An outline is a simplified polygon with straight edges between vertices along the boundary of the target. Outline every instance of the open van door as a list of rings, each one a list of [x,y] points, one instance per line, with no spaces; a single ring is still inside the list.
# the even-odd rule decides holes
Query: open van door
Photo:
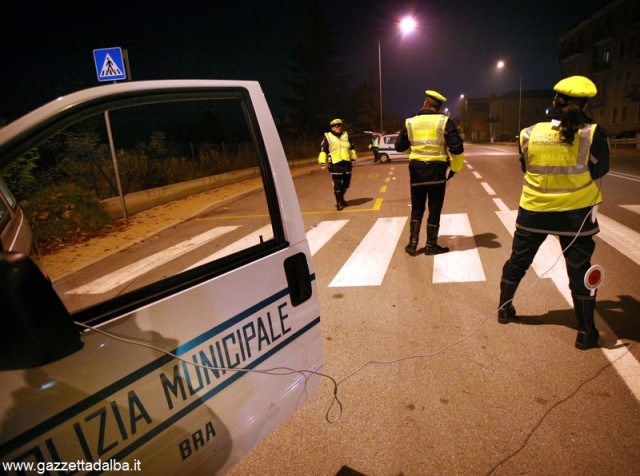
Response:
[[[0,130],[0,171],[11,162],[37,150],[39,171],[54,176],[53,188],[63,183],[92,194],[124,217],[146,206],[175,206],[195,193],[242,180],[252,180],[253,188],[244,199],[225,203],[223,207],[207,206],[192,216],[184,216],[165,231],[134,238],[126,249],[97,249],[91,264],[65,263],[64,272],[48,273],[46,255],[40,267],[28,257],[30,227],[12,227],[21,249],[4,246],[0,253],[0,459],[3,475],[34,471],[103,472],[127,468],[151,474],[223,474],[315,392],[322,363],[319,306],[310,254],[294,186],[280,139],[260,86],[256,82],[183,80],[122,83],[97,87],[57,99]],[[182,168],[200,172],[191,180],[173,178]],[[131,191],[132,183],[145,183],[145,189]],[[3,214],[6,222],[22,213]]]

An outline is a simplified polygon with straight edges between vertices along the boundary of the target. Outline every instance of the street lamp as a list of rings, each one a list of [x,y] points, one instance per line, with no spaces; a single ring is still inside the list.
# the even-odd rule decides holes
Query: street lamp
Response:
[[[459,110],[458,112],[462,117],[461,121],[462,129],[463,139],[466,138],[467,128],[467,99],[464,93],[460,94],[460,101],[464,100],[464,109],[463,111]]]
[[[380,112],[379,110],[380,120],[380,132],[384,133],[383,118],[382,74],[381,53],[381,41],[379,36],[378,41],[378,62],[379,84],[379,104]],[[399,27],[403,35],[411,33],[416,27],[416,22],[414,18],[410,16],[406,16],[399,22]]]
[[[518,126],[517,133],[519,136],[521,129],[521,120],[522,98],[522,77],[519,73],[519,90],[518,113]],[[499,60],[497,64],[497,68],[500,69],[504,69],[506,66],[505,62],[501,60]]]

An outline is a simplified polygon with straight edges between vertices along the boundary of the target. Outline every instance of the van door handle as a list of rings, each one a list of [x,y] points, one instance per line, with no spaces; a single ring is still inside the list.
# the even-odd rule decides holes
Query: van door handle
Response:
[[[284,264],[284,268],[288,285],[292,305],[296,306],[304,302],[310,298],[312,294],[312,289],[308,263],[304,253],[299,253],[285,259]]]

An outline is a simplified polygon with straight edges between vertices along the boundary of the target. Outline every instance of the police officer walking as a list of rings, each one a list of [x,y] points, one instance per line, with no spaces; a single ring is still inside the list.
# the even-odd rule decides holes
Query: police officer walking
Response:
[[[374,163],[382,162],[381,161],[379,155],[379,143],[381,136],[377,134],[374,133],[372,136],[370,148],[372,149],[374,159]]]
[[[328,162],[330,171],[332,177],[337,210],[342,210],[347,204],[344,196],[350,185],[352,167],[352,163],[356,161],[357,157],[354,145],[349,138],[348,133],[342,129],[343,125],[342,120],[337,118],[330,122],[331,132],[325,132],[321,145],[318,161],[323,170]]]
[[[597,205],[602,202],[599,184],[595,182],[609,171],[609,148],[605,129],[591,121],[585,112],[588,98],[596,95],[597,89],[592,81],[582,76],[572,76],[559,81],[553,89],[556,93],[549,117],[551,122],[540,122],[521,131],[520,138],[520,158],[524,179],[510,258],[504,263],[500,285],[500,299],[498,311],[498,322],[505,324],[517,319],[516,311],[512,303],[517,288],[543,242],[549,234],[558,236],[566,264],[578,328],[575,346],[583,351],[597,346],[599,335],[594,322],[596,296],[587,289],[584,282],[585,275],[591,266],[590,261],[595,248],[594,234],[600,232],[596,217]]]
[[[427,238],[425,254],[432,255],[448,252],[450,248],[437,245],[441,213],[444,202],[447,181],[462,169],[464,158],[463,142],[454,123],[445,115],[439,112],[446,98],[435,90],[427,90],[423,105],[416,115],[405,120],[405,125],[396,139],[395,150],[406,153],[410,148],[409,165],[411,192],[411,207],[410,238],[405,250],[410,256],[415,256],[423,217],[428,199]]]

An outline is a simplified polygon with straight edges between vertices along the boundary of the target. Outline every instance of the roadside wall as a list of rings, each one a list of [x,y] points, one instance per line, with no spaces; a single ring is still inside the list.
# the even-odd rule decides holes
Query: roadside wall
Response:
[[[259,176],[260,172],[258,167],[246,169],[184,182],[127,194],[124,196],[128,216],[147,209],[202,192],[250,179]],[[116,196],[101,201],[112,219],[119,219],[123,217],[123,212],[120,197]],[[317,158],[289,161],[290,170],[316,164]]]

